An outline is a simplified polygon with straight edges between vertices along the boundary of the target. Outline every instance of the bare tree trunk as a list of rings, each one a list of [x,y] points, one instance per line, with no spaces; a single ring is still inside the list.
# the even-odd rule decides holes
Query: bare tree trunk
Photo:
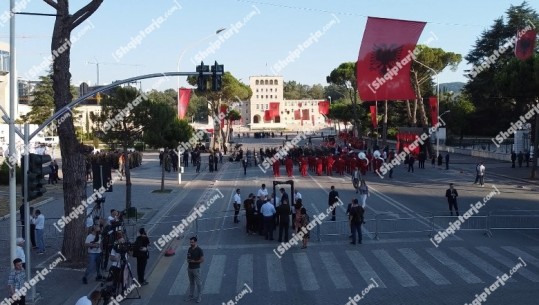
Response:
[[[54,59],[52,67],[53,71],[52,75],[55,107],[59,110],[72,101],[70,86],[71,76],[70,71],[70,60],[71,44],[70,37],[72,30],[94,13],[104,0],[93,0],[74,14],[69,14],[69,0],[43,0],[55,10],[57,15],[54,26],[51,44],[51,53]],[[81,145],[78,141],[71,115],[57,127],[61,144],[60,149],[62,158],[64,200],[64,211],[66,216],[81,204],[81,198],[87,198],[86,193],[85,159],[81,151]],[[85,217],[80,217],[72,220],[65,226],[62,252],[68,263],[77,265],[86,261],[86,253],[84,245],[86,233],[83,229]]]
[[[161,169],[162,169],[161,176],[161,192],[164,192],[164,188],[165,174],[165,169],[166,159],[168,154],[168,150],[169,149],[165,148],[162,160],[162,164]]]
[[[405,103],[406,103],[407,113],[408,122],[412,123],[413,122],[412,117],[411,108],[409,100],[406,100]]]

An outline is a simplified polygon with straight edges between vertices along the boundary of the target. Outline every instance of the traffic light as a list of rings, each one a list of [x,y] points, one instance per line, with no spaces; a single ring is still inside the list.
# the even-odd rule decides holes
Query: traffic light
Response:
[[[205,72],[210,72],[209,67],[208,65],[204,65],[203,61],[200,65],[196,67],[196,72],[200,72],[199,73],[197,80],[197,91],[200,92],[204,92],[207,90],[207,86],[208,76],[203,74]]]
[[[23,170],[23,180],[25,175],[27,176],[28,194],[27,202],[40,197],[46,192],[44,185],[45,183],[44,176],[52,173],[52,169],[48,166],[43,167],[43,164],[50,162],[52,159],[50,155],[40,155],[31,153],[29,156],[29,168],[26,170],[24,162],[24,157],[22,158]],[[22,182],[22,194],[24,198],[24,194],[25,184]]]
[[[219,72],[223,73],[224,71],[224,65],[218,65],[218,64],[215,60],[215,63],[213,67],[212,65],[211,72],[213,72],[212,81],[212,91],[220,91],[222,86],[222,74],[220,75],[216,74]]]

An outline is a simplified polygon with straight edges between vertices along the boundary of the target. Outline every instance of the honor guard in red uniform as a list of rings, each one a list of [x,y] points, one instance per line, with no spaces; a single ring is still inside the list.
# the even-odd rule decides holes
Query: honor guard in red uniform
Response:
[[[323,164],[321,156],[320,158],[319,156],[316,160],[316,174],[319,176],[321,176],[323,171]]]
[[[300,163],[301,161],[301,174],[303,177],[307,176],[307,167],[308,169],[307,159],[304,157],[302,157]]]
[[[293,175],[293,162],[291,157],[288,157],[285,162],[286,170],[288,177],[292,177]]]
[[[274,177],[280,177],[280,163],[277,159],[273,164],[273,173]]]

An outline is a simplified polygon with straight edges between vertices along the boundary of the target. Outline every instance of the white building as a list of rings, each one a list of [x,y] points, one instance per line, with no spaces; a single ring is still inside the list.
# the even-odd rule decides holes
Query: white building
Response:
[[[242,103],[239,108],[241,114],[243,118],[241,124],[253,131],[262,130],[288,130],[292,131],[311,130],[317,130],[330,127],[324,116],[320,113],[319,104],[328,102],[321,100],[285,100],[283,95],[284,91],[284,84],[282,76],[253,76],[249,78],[249,85],[252,91],[252,96],[250,100]]]

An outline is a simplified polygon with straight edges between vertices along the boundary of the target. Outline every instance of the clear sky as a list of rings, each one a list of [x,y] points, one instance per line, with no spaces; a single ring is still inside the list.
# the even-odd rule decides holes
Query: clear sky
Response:
[[[251,1],[217,0],[105,0],[96,13],[74,30],[71,57],[72,83],[77,84],[83,81],[95,84],[97,77],[96,65],[87,62],[99,62],[100,84],[137,75],[176,70],[181,53],[180,71],[195,71],[195,65],[203,58],[206,64],[217,61],[244,83],[248,83],[248,76],[281,74],[286,81],[293,80],[305,84],[326,84],[326,76],[342,62],[356,61],[368,16],[423,21],[428,22],[419,41],[424,42],[434,35],[438,38],[428,45],[466,55],[482,32],[490,27],[495,19],[504,15],[510,5],[520,5],[523,1],[503,0],[461,0],[443,1],[421,0],[379,0],[375,1],[343,0],[326,1],[316,0],[273,0]],[[50,42],[55,17],[22,16],[18,15],[16,19],[17,72],[19,77],[41,75],[46,72],[39,67],[48,64],[43,58],[50,55]],[[54,13],[52,9],[41,0],[17,0],[22,12]],[[161,90],[177,87],[177,78],[146,80],[141,84],[144,90],[154,87]],[[455,73],[448,70],[440,73],[440,82],[466,81],[462,71],[470,67],[464,60]],[[9,23],[0,22],[0,41],[9,42]],[[323,34],[307,48],[300,51],[297,47],[318,31]],[[84,5],[90,0],[71,0],[71,13]],[[288,64],[278,64],[296,50],[298,57]],[[9,9],[9,0],[0,2],[0,14]],[[531,7],[539,11],[538,1],[529,1]],[[214,32],[221,28],[228,28],[217,36]]]

